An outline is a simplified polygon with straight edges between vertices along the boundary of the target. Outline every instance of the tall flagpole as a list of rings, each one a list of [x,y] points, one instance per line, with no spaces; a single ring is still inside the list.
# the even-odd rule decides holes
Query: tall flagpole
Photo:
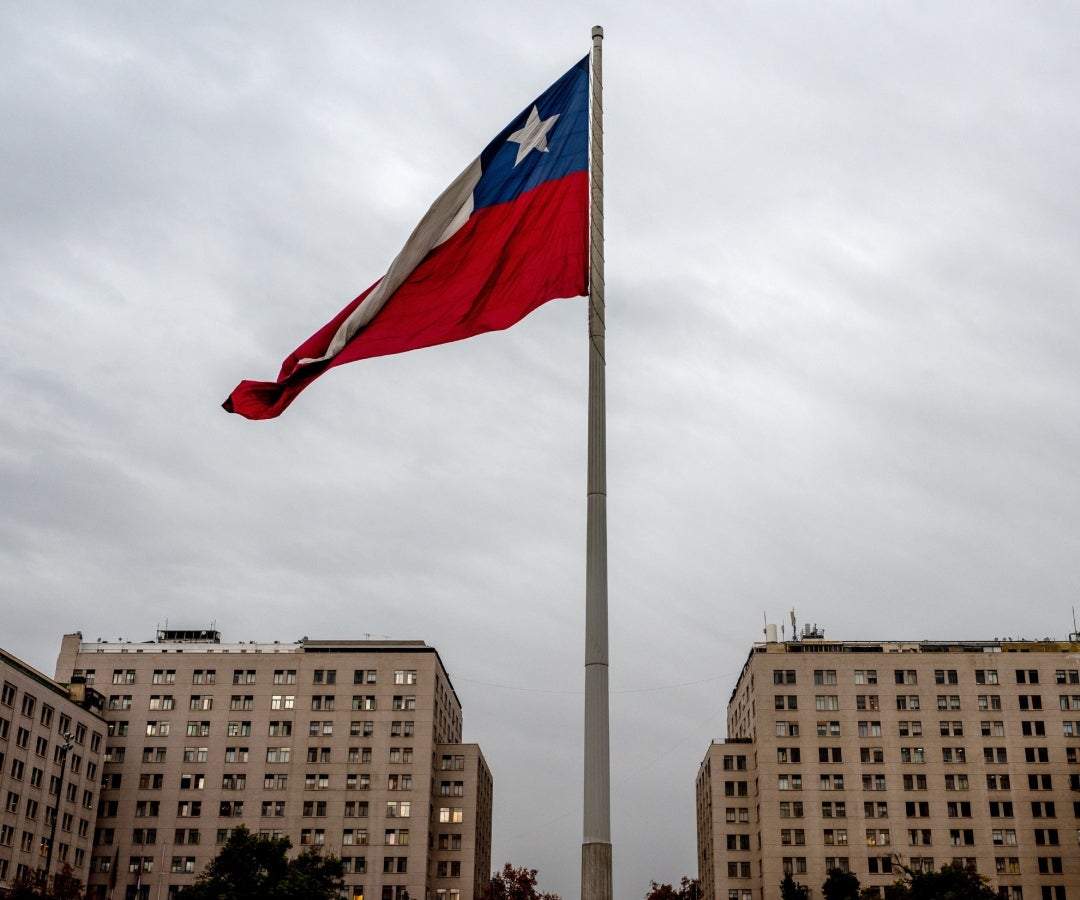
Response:
[[[603,29],[597,25],[592,29],[591,130],[590,164],[591,180],[591,207],[589,321],[589,359],[585,661],[584,744],[584,798],[581,900],[612,900],[612,851],[610,839],[610,782],[607,581],[605,345],[603,213],[603,151],[601,52]]]

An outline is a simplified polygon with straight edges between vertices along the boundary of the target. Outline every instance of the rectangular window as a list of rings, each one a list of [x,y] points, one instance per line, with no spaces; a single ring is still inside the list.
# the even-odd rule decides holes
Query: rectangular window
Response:
[[[860,761],[865,764],[880,764],[884,762],[884,752],[882,747],[862,747],[860,750]]]
[[[950,774],[945,776],[945,789],[948,791],[958,790],[965,791],[969,789],[969,780],[967,774],[960,774],[956,775]]]

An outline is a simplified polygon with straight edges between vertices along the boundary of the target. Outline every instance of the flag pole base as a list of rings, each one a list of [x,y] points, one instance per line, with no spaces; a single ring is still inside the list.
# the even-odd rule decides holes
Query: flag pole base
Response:
[[[612,878],[612,845],[603,841],[582,844],[582,873],[581,900],[612,900],[613,895]]]

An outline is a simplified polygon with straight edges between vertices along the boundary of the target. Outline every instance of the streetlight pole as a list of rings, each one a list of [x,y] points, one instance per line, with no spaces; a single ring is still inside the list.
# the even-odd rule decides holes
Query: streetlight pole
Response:
[[[53,816],[44,872],[43,881],[43,887],[47,888],[53,855],[57,824],[60,813],[60,804],[63,793],[63,786],[68,752],[72,749],[74,736],[71,732],[63,733],[64,743],[58,748],[61,755],[61,766],[56,801],[53,810]]]

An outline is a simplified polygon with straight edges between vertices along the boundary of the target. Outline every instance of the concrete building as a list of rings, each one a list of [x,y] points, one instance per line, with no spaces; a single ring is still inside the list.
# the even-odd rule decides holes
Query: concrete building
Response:
[[[0,893],[4,892],[14,879],[28,870],[45,869],[48,861],[54,874],[66,862],[78,877],[85,880],[89,867],[99,780],[101,776],[106,726],[101,716],[102,696],[83,684],[58,683],[7,652],[0,650],[0,803]]]
[[[462,742],[462,707],[436,650],[420,641],[303,640],[293,643],[222,643],[216,631],[161,631],[147,643],[83,641],[80,634],[65,635],[57,664],[58,678],[82,679],[105,694],[106,743],[94,849],[88,872],[89,897],[170,897],[193,881],[238,824],[266,836],[288,836],[298,850],[314,847],[344,859],[348,896],[356,900],[475,900],[490,878],[492,779],[480,748]]]
[[[1008,900],[1079,900],[1080,882],[1080,640],[915,642],[829,641],[814,626],[798,640],[776,641],[775,628],[766,629],[771,640],[753,645],[728,704],[727,741],[712,743],[699,769],[696,785],[699,872],[704,900],[768,900],[779,897],[779,884],[788,871],[817,898],[830,868],[846,869],[880,893],[899,876],[898,862],[914,870],[936,869],[955,860],[976,866]]]

